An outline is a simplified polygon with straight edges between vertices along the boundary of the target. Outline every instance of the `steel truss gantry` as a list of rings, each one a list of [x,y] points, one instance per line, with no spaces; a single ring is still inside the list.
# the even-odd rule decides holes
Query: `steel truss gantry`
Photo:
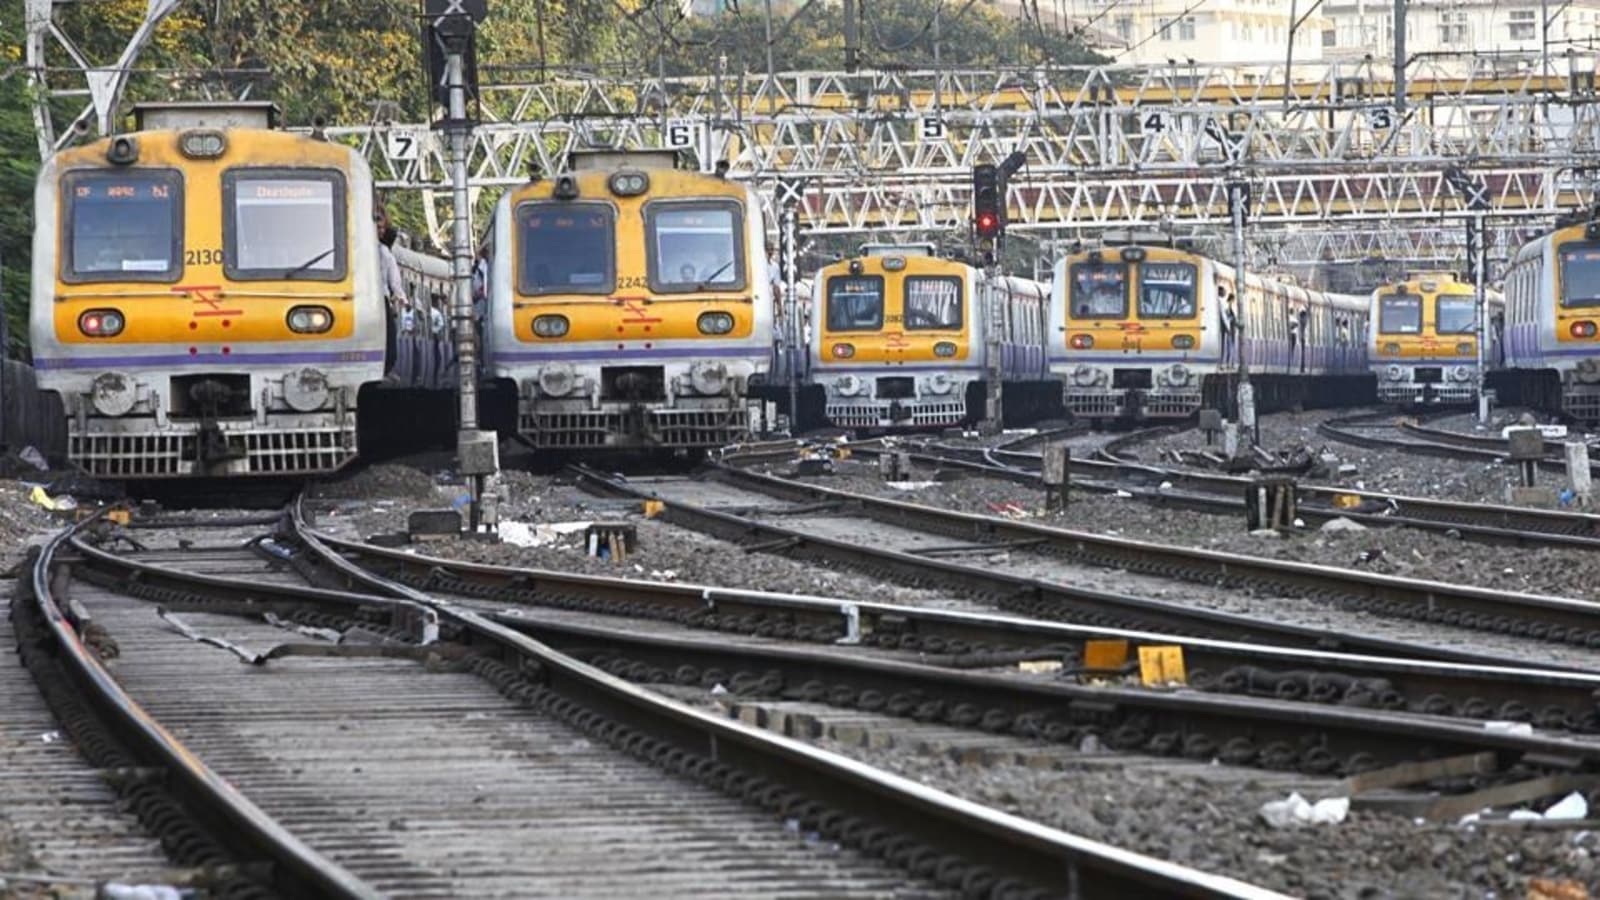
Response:
[[[471,185],[478,191],[519,184],[535,169],[550,174],[575,147],[680,148],[693,152],[707,171],[722,161],[730,177],[754,183],[768,205],[797,197],[805,233],[964,232],[969,211],[971,166],[1023,150],[1029,163],[1009,184],[1010,228],[1048,238],[1070,238],[1120,228],[1203,234],[1228,222],[1227,183],[1242,180],[1251,185],[1251,237],[1275,246],[1283,261],[1357,259],[1400,251],[1419,260],[1459,255],[1459,245],[1440,223],[1468,218],[1468,200],[1442,176],[1453,166],[1487,190],[1491,228],[1504,232],[1542,229],[1557,213],[1591,201],[1591,176],[1600,166],[1600,118],[1591,67],[1562,63],[1572,74],[1545,76],[1535,53],[1424,57],[1409,63],[1404,104],[1393,97],[1392,70],[1364,61],[1300,64],[1289,79],[1282,65],[1221,63],[954,71],[807,72],[691,78],[574,78],[482,86],[482,121],[470,142]],[[51,152],[94,124],[106,132],[140,46],[180,0],[148,0],[148,15],[114,66],[96,70],[47,16],[52,0],[27,0],[29,66],[39,90],[41,152]],[[431,235],[439,240],[450,226],[445,142],[425,124],[384,123],[324,128],[328,137],[361,149],[383,189],[423,191]],[[64,76],[45,65],[46,45],[54,40],[81,66],[83,87],[64,86]],[[88,95],[91,104],[64,130],[51,119],[50,97]]]

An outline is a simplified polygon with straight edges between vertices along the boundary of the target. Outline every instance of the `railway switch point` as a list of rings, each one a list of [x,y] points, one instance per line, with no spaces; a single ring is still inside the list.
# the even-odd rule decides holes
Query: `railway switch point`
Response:
[[[1065,443],[1053,443],[1044,448],[1042,457],[1041,480],[1044,486],[1046,511],[1059,512],[1066,508],[1069,498],[1068,491],[1070,480],[1070,450]]]
[[[1247,529],[1252,532],[1265,529],[1276,530],[1289,530],[1298,516],[1296,483],[1292,479],[1283,477],[1256,478],[1247,489],[1245,498]]]

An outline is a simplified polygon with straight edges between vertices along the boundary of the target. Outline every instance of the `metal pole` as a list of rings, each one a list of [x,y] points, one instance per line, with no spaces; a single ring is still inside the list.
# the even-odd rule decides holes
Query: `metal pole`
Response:
[[[1486,222],[1484,213],[1476,212],[1471,223],[1477,232],[1477,239],[1472,248],[1474,255],[1474,278],[1477,325],[1476,359],[1477,417],[1479,423],[1487,425],[1489,417],[1489,404],[1486,389],[1486,370],[1488,335],[1488,322],[1486,298],[1486,287],[1487,233],[1485,227]]]
[[[1252,445],[1259,444],[1259,425],[1255,410],[1254,389],[1250,382],[1245,341],[1247,334],[1247,249],[1245,241],[1246,195],[1244,182],[1236,181],[1229,184],[1235,253],[1235,292],[1237,343],[1240,377],[1237,395],[1239,424],[1251,437]]]
[[[1548,11],[1548,0],[1540,0],[1540,9],[1541,77],[1548,78],[1550,73],[1549,64],[1549,27],[1551,18]],[[1491,29],[1494,24],[1490,22]]]
[[[1394,68],[1394,98],[1397,112],[1403,111],[1407,105],[1406,86],[1406,28],[1407,0],[1393,0],[1394,4],[1393,26]]]
[[[764,92],[771,92],[775,83],[775,70],[772,28],[772,0],[764,0],[765,51],[767,82],[764,86]],[[769,98],[769,103],[776,102]]]
[[[844,66],[846,73],[853,74],[858,70],[859,39],[857,15],[856,9],[858,0],[843,0],[845,53]]]
[[[452,275],[453,279],[455,340],[458,368],[459,421],[458,446],[465,445],[478,429],[476,378],[476,358],[477,354],[472,289],[472,246],[467,152],[470,127],[467,122],[464,56],[461,52],[450,52],[447,58],[447,81],[449,92],[450,161],[453,201]],[[471,475],[470,528],[475,533],[479,525],[483,475]]]
[[[798,404],[800,369],[807,359],[801,347],[803,326],[800,320],[801,306],[797,293],[798,287],[798,274],[796,270],[797,248],[797,214],[792,204],[785,204],[780,220],[781,234],[780,259],[785,290],[783,302],[787,326],[784,338],[786,344],[788,393],[789,425],[791,436],[800,432],[800,420]]]

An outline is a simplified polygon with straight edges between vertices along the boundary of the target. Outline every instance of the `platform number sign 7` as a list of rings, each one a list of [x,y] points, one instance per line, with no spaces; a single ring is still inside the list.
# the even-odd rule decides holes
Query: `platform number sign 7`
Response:
[[[387,154],[391,159],[401,161],[413,161],[417,159],[419,154],[418,142],[415,134],[408,130],[390,130],[386,135],[386,148]]]

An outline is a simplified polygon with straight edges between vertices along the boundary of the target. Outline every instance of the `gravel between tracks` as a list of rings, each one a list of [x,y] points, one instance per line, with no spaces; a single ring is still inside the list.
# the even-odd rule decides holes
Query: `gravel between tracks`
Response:
[[[879,480],[875,465],[848,460],[835,463],[835,475],[801,479],[821,486],[965,512],[1015,517],[1022,521],[1181,546],[1324,565],[1496,589],[1600,600],[1600,587],[1588,573],[1600,559],[1593,550],[1556,548],[1521,548],[1470,543],[1438,533],[1401,527],[1344,532],[1324,532],[1314,528],[1291,536],[1247,532],[1242,514],[1230,516],[1158,506],[1135,499],[1082,491],[1073,492],[1067,511],[1046,515],[1039,490],[1000,479],[975,476],[952,482],[926,483],[914,477],[896,488]]]

